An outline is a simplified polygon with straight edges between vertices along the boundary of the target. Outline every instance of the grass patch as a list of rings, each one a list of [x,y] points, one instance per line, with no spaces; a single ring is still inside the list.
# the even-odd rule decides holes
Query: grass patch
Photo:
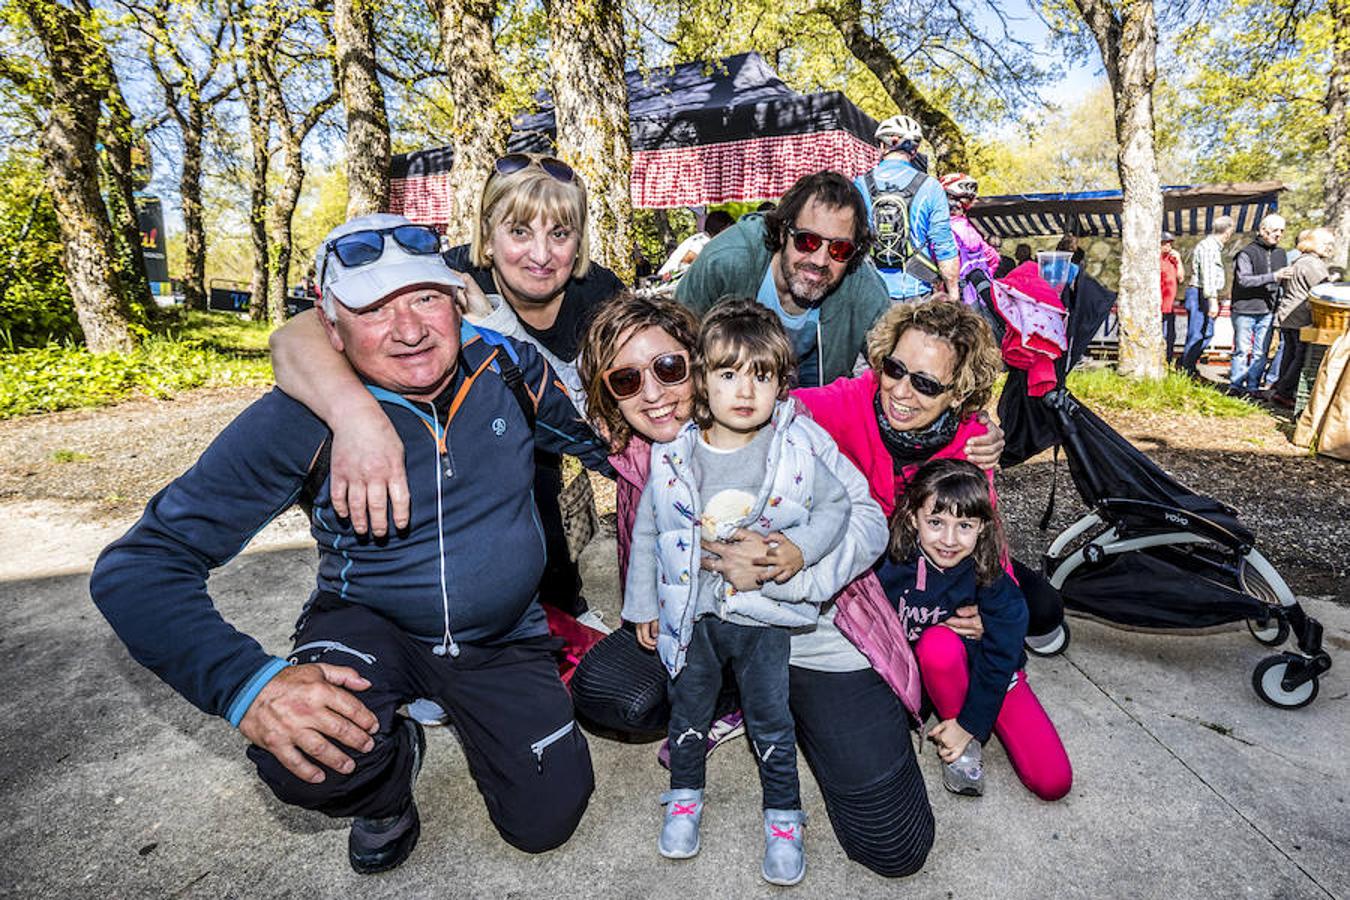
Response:
[[[1241,399],[1228,396],[1215,387],[1200,383],[1182,374],[1170,370],[1162,380],[1136,380],[1123,377],[1110,367],[1071,371],[1068,377],[1068,386],[1071,392],[1089,406],[1095,408],[1177,414],[1194,414],[1223,418],[1240,418],[1259,414],[1259,408]]]
[[[88,454],[64,448],[62,448],[53,452],[51,456],[53,461],[59,463],[69,463],[86,461],[91,458]]]
[[[164,399],[184,390],[204,386],[271,384],[273,377],[266,339],[272,327],[266,323],[250,323],[222,314],[175,311],[155,325],[151,333],[133,353],[90,354],[83,346],[57,345],[0,353],[0,419],[70,408],[108,405],[139,394]]]

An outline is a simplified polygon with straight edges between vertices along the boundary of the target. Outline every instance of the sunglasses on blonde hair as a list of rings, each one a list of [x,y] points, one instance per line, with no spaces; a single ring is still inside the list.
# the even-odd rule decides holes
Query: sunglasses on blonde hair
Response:
[[[510,175],[535,165],[555,180],[564,183],[571,183],[575,178],[575,172],[568,164],[557,158],[550,156],[536,157],[523,153],[512,153],[498,158],[494,164],[495,171],[502,176]]]
[[[674,386],[687,381],[690,374],[689,353],[686,349],[657,355],[644,366],[621,366],[608,369],[602,375],[603,380],[614,399],[621,401],[632,397],[641,392],[646,371],[650,370],[657,382],[665,386]]]

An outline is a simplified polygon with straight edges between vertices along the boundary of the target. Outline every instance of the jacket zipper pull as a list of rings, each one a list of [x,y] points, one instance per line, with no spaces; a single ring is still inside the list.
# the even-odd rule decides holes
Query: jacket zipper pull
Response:
[[[453,471],[447,449],[447,451],[441,454],[443,476],[447,479],[453,478]]]

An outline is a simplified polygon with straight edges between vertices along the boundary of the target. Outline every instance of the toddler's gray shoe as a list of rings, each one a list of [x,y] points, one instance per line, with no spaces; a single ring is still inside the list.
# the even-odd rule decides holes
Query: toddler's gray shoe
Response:
[[[660,801],[665,807],[662,829],[658,842],[658,850],[663,857],[674,859],[684,859],[694,857],[700,850],[699,831],[703,809],[703,789],[674,789],[661,795]]]
[[[804,852],[804,831],[806,816],[802,810],[766,809],[764,813],[765,850],[762,867],[762,876],[769,883],[786,886],[795,885],[803,879],[806,866]]]
[[[963,753],[954,763],[944,764],[942,775],[944,787],[952,793],[969,796],[983,796],[982,763],[982,750],[980,742],[972,739]]]

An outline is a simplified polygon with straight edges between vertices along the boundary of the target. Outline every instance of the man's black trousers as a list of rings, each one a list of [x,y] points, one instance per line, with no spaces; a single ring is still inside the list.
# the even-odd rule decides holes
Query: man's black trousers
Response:
[[[435,699],[448,713],[492,822],[506,841],[525,852],[543,852],[567,841],[579,823],[595,784],[587,742],[574,721],[570,696],[559,679],[553,639],[545,636],[493,647],[460,644],[459,657],[436,656],[430,647],[367,608],[321,597],[300,622],[291,661],[348,666],[372,683],[370,688],[356,695],[380,721],[373,750],[363,754],[343,748],[357,763],[349,776],[324,767],[326,777],[319,785],[300,782],[269,753],[255,746],[247,750],[262,779],[281,801],[338,817],[384,817],[400,812],[408,800],[415,747],[394,712],[401,704],[420,697]]]

